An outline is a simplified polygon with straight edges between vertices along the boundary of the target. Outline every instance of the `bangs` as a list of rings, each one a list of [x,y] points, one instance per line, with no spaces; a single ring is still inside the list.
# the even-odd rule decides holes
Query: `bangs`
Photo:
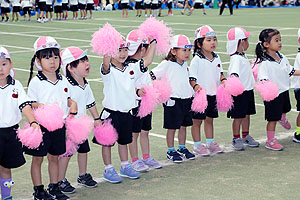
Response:
[[[44,49],[37,52],[37,57],[40,59],[45,58],[49,58],[55,56],[60,56],[60,52],[59,49],[55,48],[46,48],[48,49]]]
[[[78,60],[82,62],[88,61],[88,57],[86,56],[85,56],[80,59]]]

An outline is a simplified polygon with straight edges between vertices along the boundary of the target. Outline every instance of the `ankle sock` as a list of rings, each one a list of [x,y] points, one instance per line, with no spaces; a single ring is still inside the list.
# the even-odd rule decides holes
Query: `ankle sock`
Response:
[[[237,139],[240,138],[240,134],[236,135],[233,135],[233,139]]]
[[[41,192],[44,191],[44,185],[37,185],[39,186],[34,186],[34,190],[37,191]]]
[[[214,140],[213,138],[209,139],[206,139],[206,144],[208,148],[212,142],[213,144]]]
[[[275,135],[275,131],[267,131],[267,135],[268,141],[272,141],[274,139]]]
[[[281,119],[281,121],[284,121],[286,118],[286,113],[283,113]]]
[[[121,161],[121,167],[124,168],[130,163],[127,161]]]
[[[131,158],[131,163],[132,163],[138,160],[138,157],[134,158]]]
[[[109,165],[105,165],[105,170],[112,168],[113,168],[113,165],[111,164],[107,164]]]
[[[150,158],[150,155],[148,154],[143,154],[142,158],[143,156],[143,160],[148,160],[146,159]]]
[[[179,150],[181,150],[185,148],[185,145],[183,145],[179,144],[178,147]]]
[[[169,149],[168,147],[168,153],[175,151],[175,148],[174,147],[170,147]]]
[[[202,144],[202,141],[197,141],[199,142],[194,142],[194,148],[196,148]]]
[[[11,178],[7,179],[0,178],[1,191],[1,195],[2,199],[3,199],[10,196],[11,192],[12,180]],[[8,185],[7,183],[8,181]],[[6,186],[7,185],[9,186]]]
[[[249,131],[242,131],[242,138],[246,138],[247,135],[249,135]]]
[[[300,126],[297,126],[296,129],[296,135],[299,135],[300,133]]]

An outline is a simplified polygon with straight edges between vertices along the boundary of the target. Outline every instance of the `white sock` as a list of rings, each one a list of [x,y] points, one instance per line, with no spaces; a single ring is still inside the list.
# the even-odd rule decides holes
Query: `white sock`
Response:
[[[107,165],[105,165],[105,170],[112,168],[113,168],[113,165],[111,164]]]
[[[124,168],[130,163],[127,161],[121,161],[121,167]]]

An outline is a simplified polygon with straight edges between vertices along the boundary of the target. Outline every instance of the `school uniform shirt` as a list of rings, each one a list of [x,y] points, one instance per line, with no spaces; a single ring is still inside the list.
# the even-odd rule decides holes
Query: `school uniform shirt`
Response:
[[[86,110],[96,105],[95,99],[89,84],[86,80],[87,79],[84,79],[84,83],[85,85],[83,87],[80,85],[78,83],[72,76],[67,76],[68,84],[70,86],[68,86],[71,99],[74,100],[77,104],[78,110],[78,114],[74,117],[79,117],[85,114],[86,114]]]
[[[87,0],[87,4],[94,4],[94,1],[92,0]]]
[[[135,2],[142,2],[144,0],[135,0]]]
[[[246,91],[254,89],[255,81],[251,67],[250,63],[248,59],[245,55],[246,54],[236,53],[230,57],[230,64],[228,70],[227,76],[229,77],[231,74],[235,74],[239,76],[239,78],[243,85]]]
[[[12,0],[11,3],[13,7],[21,6],[20,0]]]
[[[56,0],[54,4],[55,8],[57,6],[62,6],[62,1],[59,2]]]
[[[150,4],[151,2],[151,0],[144,0],[144,4]]]
[[[46,0],[46,5],[52,5],[52,0]]]
[[[159,3],[158,0],[152,0],[152,4],[158,4]]]
[[[21,3],[22,8],[27,7],[32,7],[33,5],[33,1],[31,0],[23,0]]]
[[[158,78],[167,77],[168,80],[170,85],[171,85],[172,91],[171,97],[183,99],[191,98],[193,94],[193,90],[189,82],[189,70],[187,65],[187,61],[182,64],[175,62],[164,60],[156,67],[150,72],[154,77]]]
[[[279,90],[279,94],[288,90],[289,90],[290,82],[290,76],[292,76],[295,71],[295,69],[290,64],[287,58],[283,55],[278,52],[277,53],[278,57],[279,55],[280,61],[276,61],[274,58],[267,54],[266,55],[263,60],[259,65],[258,72],[258,80],[270,80],[274,82],[278,86]]]
[[[0,0],[1,2],[1,7],[5,8],[9,8],[10,6],[10,5],[7,1],[3,0],[2,1]]]
[[[68,115],[69,108],[67,104],[68,100],[70,96],[67,79],[61,75],[57,73],[57,80],[54,84],[52,81],[48,80],[46,76],[40,71],[39,71],[37,75],[31,80],[29,85],[28,88],[28,97],[29,97],[31,101],[47,105],[57,104],[63,111],[64,113],[64,117],[65,119]]]
[[[39,2],[46,2],[48,0],[39,0]]]
[[[78,5],[78,0],[70,0],[69,4],[70,2],[70,5]]]
[[[17,124],[21,121],[22,118],[21,113],[22,109],[27,105],[31,105],[30,99],[27,96],[22,85],[18,80],[14,80],[12,77],[8,76],[7,84],[6,85],[2,87],[0,85],[0,113],[1,117],[0,124],[0,128],[7,128],[13,126]]]
[[[198,3],[203,3],[203,0],[196,0],[193,2]]]
[[[87,4],[87,0],[78,0],[79,3],[84,5]]]
[[[213,52],[212,51],[213,59],[211,60],[207,59],[201,52],[198,52],[194,57],[191,62],[190,67],[190,71],[189,80],[193,80],[197,82],[200,86],[205,88],[206,90],[207,95],[211,96],[216,95],[217,89],[220,84],[220,77],[223,72],[222,63],[219,56]]]
[[[291,88],[300,88],[300,76],[291,76]],[[300,70],[300,47],[299,49],[295,59],[294,65],[294,69],[296,70]]]
[[[128,3],[129,5],[129,0],[121,0],[121,3]]]
[[[70,2],[67,0],[62,0],[63,5],[64,4],[68,4]]]

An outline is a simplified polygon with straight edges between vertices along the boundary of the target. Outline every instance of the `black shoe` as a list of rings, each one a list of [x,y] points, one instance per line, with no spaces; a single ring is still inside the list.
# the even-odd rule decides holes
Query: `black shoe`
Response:
[[[298,136],[296,132],[295,131],[294,135],[293,142],[300,143],[300,133]]]
[[[97,182],[95,180],[94,181],[92,177],[89,173],[85,173],[87,174],[81,175],[77,178],[77,182],[81,185],[85,186],[86,187],[92,188],[97,186]]]
[[[64,193],[70,194],[74,193],[76,189],[70,184],[66,178],[64,178],[64,179],[58,182],[58,186],[60,190]]]
[[[187,158],[185,159],[190,159],[191,160],[195,159],[195,155],[190,152],[189,151],[187,148],[184,148],[180,150],[178,149],[177,151],[181,156]]]
[[[59,185],[49,184],[48,189],[49,193],[52,197],[53,199],[60,200],[69,200],[69,197],[62,193],[58,186]]]
[[[34,194],[33,192],[34,200],[53,200],[53,197],[50,195],[49,195],[47,191],[43,189],[44,190],[39,191],[35,185],[34,190]]]
[[[179,163],[183,162],[183,160],[179,153],[176,151],[170,151],[172,152],[167,152],[167,159],[171,160],[175,163]]]

